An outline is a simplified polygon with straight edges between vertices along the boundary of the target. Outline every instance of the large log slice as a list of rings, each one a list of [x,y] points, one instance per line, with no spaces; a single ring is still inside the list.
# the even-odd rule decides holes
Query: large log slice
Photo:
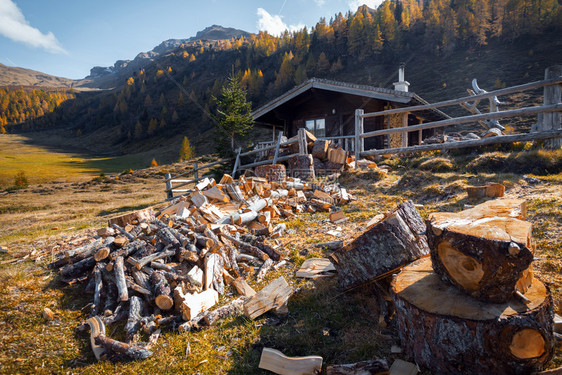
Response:
[[[531,301],[526,304],[515,297],[506,303],[490,303],[476,300],[449,284],[442,281],[432,269],[430,259],[420,259],[404,268],[392,283],[393,297],[396,308],[396,315],[402,347],[419,365],[426,367],[436,374],[527,374],[541,369],[553,356],[553,303],[548,289],[536,278],[532,278],[532,284],[524,296]]]
[[[495,302],[504,302],[510,299],[516,290],[524,293],[530,285],[532,278],[530,266],[533,259],[532,223],[511,217],[493,216],[494,207],[489,205],[482,207],[477,206],[471,209],[457,213],[432,213],[427,223],[427,234],[434,270],[442,279],[455,285],[468,294],[480,300]],[[500,209],[498,214],[503,215],[512,211]]]
[[[282,183],[286,178],[286,169],[284,164],[274,164],[272,165],[264,165],[255,167],[255,173],[257,177],[261,177],[266,178],[268,182],[275,182]]]
[[[344,288],[352,287],[382,277],[419,258],[429,254],[429,249],[425,233],[425,226],[423,220],[410,200],[399,205],[381,221],[369,229],[343,248],[334,252],[331,256],[339,276],[340,285]]]

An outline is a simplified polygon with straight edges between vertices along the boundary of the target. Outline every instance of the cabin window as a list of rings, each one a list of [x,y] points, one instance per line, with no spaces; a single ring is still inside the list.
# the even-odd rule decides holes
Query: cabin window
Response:
[[[317,137],[321,138],[326,136],[325,123],[325,119],[315,119],[313,120],[307,120],[306,123],[306,129]]]

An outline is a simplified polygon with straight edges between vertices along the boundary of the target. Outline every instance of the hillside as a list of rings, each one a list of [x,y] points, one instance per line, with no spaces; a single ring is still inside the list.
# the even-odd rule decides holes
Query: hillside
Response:
[[[23,68],[6,66],[0,63],[0,87],[5,86],[31,86],[55,88],[71,88],[76,84],[76,80],[49,75],[45,73]]]

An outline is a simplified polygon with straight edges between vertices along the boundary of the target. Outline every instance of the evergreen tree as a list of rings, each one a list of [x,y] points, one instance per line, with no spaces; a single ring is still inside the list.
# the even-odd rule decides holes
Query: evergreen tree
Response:
[[[181,148],[179,154],[179,162],[189,160],[195,157],[195,153],[192,147],[191,147],[189,139],[185,136],[184,137]]]
[[[226,84],[222,88],[219,98],[213,97],[217,107],[217,113],[214,117],[216,121],[216,129],[220,138],[219,141],[219,146],[227,141],[230,143],[230,152],[219,149],[218,152],[225,156],[234,152],[236,139],[244,137],[253,127],[253,119],[251,115],[251,103],[247,101],[245,91],[241,89],[239,80],[234,74],[228,77]]]

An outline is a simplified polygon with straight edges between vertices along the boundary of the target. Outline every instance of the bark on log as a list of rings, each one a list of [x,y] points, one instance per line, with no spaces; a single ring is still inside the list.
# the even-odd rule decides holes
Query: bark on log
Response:
[[[313,180],[315,177],[313,158],[312,155],[295,155],[290,157],[287,161],[289,171],[292,177],[297,177],[304,181]]]
[[[101,271],[102,264],[97,264],[94,269],[93,273],[94,281],[94,297],[92,309],[92,316],[98,315],[101,309],[101,294],[103,286]]]
[[[96,249],[103,245],[102,239],[97,239],[92,242],[83,246],[66,251],[60,256],[60,258],[49,264],[47,268],[59,268],[65,265],[75,263],[87,257],[88,256],[79,258],[78,256],[85,253],[87,254],[91,254],[92,249]]]
[[[95,266],[96,262],[93,256],[91,256],[78,262],[73,264],[69,264],[65,266],[61,269],[61,275],[66,278],[74,277],[86,274],[90,272],[93,268]]]
[[[326,160],[327,156],[328,149],[331,142],[330,140],[316,140],[312,149],[312,156],[321,160]]]
[[[352,364],[331,365],[327,367],[326,371],[326,375],[378,375],[388,374],[389,368],[387,361],[383,359],[377,359],[373,360],[362,361]]]
[[[108,260],[114,261],[117,257],[121,256],[124,258],[133,255],[137,252],[146,247],[146,245],[143,241],[139,240],[137,240],[109,254],[108,258],[110,259]]]
[[[271,165],[264,165],[255,167],[255,173],[257,177],[261,177],[265,178],[269,182],[273,182],[282,183],[286,178],[286,170],[285,165],[281,164],[275,164]]]
[[[243,309],[243,305],[245,301],[245,297],[240,297],[224,306],[218,308],[212,311],[208,311],[203,314],[203,318],[208,326],[212,326],[215,322],[221,319],[224,319],[230,316],[242,314]]]
[[[257,282],[261,282],[265,276],[266,274],[273,265],[273,263],[274,263],[272,259],[266,259],[258,271],[257,275],[256,276],[256,280]]]
[[[129,311],[129,315],[127,323],[125,327],[126,335],[126,342],[130,343],[133,338],[134,334],[140,330],[141,326],[140,322],[142,317],[143,303],[142,299],[136,296],[132,296],[130,300]]]
[[[221,237],[222,236],[236,245],[241,249],[255,256],[264,261],[270,257],[263,251],[256,247],[251,245],[248,243],[238,240],[235,238],[230,236],[223,233],[221,233]]]
[[[402,346],[406,354],[413,358],[419,364],[438,374],[527,374],[541,369],[553,355],[553,303],[548,289],[538,279],[533,279],[532,285],[524,296],[531,301],[526,304],[515,298],[505,303],[491,303],[479,301],[463,293],[453,286],[442,281],[432,268],[430,259],[425,258],[417,261],[405,267],[392,283],[393,297],[396,308],[396,315]]]
[[[114,266],[114,271],[117,289],[118,289],[118,295],[119,301],[126,301],[129,299],[128,294],[128,290],[125,278],[124,269],[124,262],[123,257],[119,256],[115,261]]]
[[[531,232],[532,228],[531,223],[508,217],[491,217],[481,218],[478,210],[471,213],[433,213],[427,222],[427,233],[434,270],[444,280],[451,283],[476,299],[493,302],[504,302],[510,299],[517,288],[520,292],[525,292],[531,281],[530,265],[533,259]]]
[[[139,345],[133,344],[129,344],[112,339],[108,337],[103,334],[101,334],[94,338],[97,345],[100,345],[108,351],[115,354],[120,354],[134,360],[141,360],[147,358],[154,353],[150,351]]]
[[[116,224],[111,224],[111,227],[114,229],[129,240],[129,241],[133,241],[135,240],[135,236],[134,236],[122,227]]]
[[[134,258],[130,257],[129,257],[127,261],[131,264],[135,266],[138,270],[142,269],[144,266],[155,260],[160,259],[166,258],[175,255],[176,251],[174,250],[165,250],[163,251],[154,253],[147,256],[139,260],[135,260]]]
[[[362,234],[344,248],[333,253],[331,257],[338,272],[340,285],[344,288],[350,288],[385,276],[399,268],[430,253],[425,233],[425,226],[421,217],[411,201],[401,204],[383,220]]]
[[[165,277],[158,271],[154,271],[151,275],[151,280],[153,284],[153,290],[155,297],[155,303],[160,309],[165,311],[170,310],[173,306],[174,302],[172,298],[171,288]]]

